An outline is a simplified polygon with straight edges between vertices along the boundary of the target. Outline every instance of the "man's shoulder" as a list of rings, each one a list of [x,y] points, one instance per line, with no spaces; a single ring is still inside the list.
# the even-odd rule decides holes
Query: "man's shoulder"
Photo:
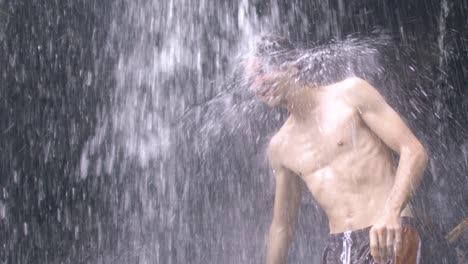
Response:
[[[342,95],[351,96],[358,96],[369,92],[369,89],[372,89],[372,86],[365,80],[361,78],[357,77],[350,77],[345,79],[338,83],[337,82],[338,89]]]
[[[363,79],[358,77],[351,77],[344,80],[339,83],[339,92],[341,96],[349,105],[354,107],[360,110],[364,107],[377,96],[379,96],[378,92],[370,83]]]
[[[280,129],[275,135],[274,134],[270,140],[268,148],[268,152],[269,156],[275,154],[275,155],[280,152],[281,147],[283,139],[283,133]]]
[[[288,122],[286,122],[272,137],[270,140],[268,148],[268,154],[269,158],[277,161],[281,160],[282,155],[281,155],[284,151],[284,145],[285,139],[287,136],[287,130]]]

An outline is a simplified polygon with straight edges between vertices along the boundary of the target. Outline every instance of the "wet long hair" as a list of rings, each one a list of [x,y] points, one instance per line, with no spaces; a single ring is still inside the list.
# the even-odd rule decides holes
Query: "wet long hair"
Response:
[[[290,40],[284,37],[273,35],[265,35],[260,37],[256,44],[254,55],[259,59],[264,67],[271,67],[278,68],[289,65],[295,61],[298,49]]]
[[[364,77],[380,73],[382,70],[379,51],[389,44],[389,40],[386,36],[373,38],[365,37],[356,37],[350,36],[342,40],[334,40],[322,45],[309,44],[307,47],[301,47],[284,37],[273,35],[266,35],[259,38],[256,44],[254,54],[260,61],[263,72],[273,69],[279,69],[291,67],[295,67],[298,71],[293,77],[305,84],[313,86],[318,86],[331,84],[342,80],[348,77],[357,76]]]

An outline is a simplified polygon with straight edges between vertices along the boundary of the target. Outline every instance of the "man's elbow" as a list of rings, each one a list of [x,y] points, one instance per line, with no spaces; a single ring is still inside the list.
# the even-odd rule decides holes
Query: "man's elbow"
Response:
[[[428,163],[429,159],[429,157],[426,150],[423,145],[419,142],[415,143],[417,144],[414,144],[410,151],[413,158],[414,164],[414,168],[420,172],[416,173],[419,179],[417,180],[418,184],[421,181]]]
[[[423,169],[427,166],[428,160],[428,156],[427,152],[424,147],[420,142],[416,141],[406,145],[402,146],[401,150],[400,155],[405,155],[406,157],[410,157],[417,161],[418,165],[419,163]]]
[[[420,142],[417,141],[410,144],[408,144],[401,149],[400,156],[404,156],[411,164],[411,168],[417,171],[419,171],[415,173],[421,178],[423,173],[427,166],[429,158],[427,152],[424,147]]]
[[[422,144],[420,143],[418,143],[418,145],[415,151],[415,152],[421,163],[422,172],[423,171],[424,171],[427,166],[429,158],[429,157],[426,150]]]

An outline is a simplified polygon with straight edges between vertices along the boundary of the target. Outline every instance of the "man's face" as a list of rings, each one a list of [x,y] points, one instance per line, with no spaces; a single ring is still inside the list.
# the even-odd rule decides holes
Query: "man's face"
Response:
[[[260,59],[253,58],[246,63],[245,70],[250,84],[250,88],[254,93],[257,96],[269,106],[274,107],[283,104],[287,93],[290,88],[292,78],[287,70],[283,70],[276,68],[268,68],[261,64]]]

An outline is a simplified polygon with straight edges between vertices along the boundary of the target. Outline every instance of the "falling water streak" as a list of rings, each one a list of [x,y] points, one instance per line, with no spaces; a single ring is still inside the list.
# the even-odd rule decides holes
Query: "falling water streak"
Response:
[[[441,0],[440,7],[439,21],[439,26],[438,45],[440,54],[439,59],[439,69],[443,70],[445,63],[446,57],[445,46],[444,39],[445,41],[446,31],[446,19],[449,13],[449,8],[447,0]]]
[[[181,253],[192,242],[189,227],[190,216],[180,211],[184,206],[189,185],[185,184],[182,200],[176,190],[177,182],[173,167],[178,165],[172,156],[176,150],[177,138],[173,135],[177,132],[171,121],[180,119],[181,114],[186,111],[197,112],[197,108],[190,109],[190,105],[205,105],[211,96],[208,92],[213,89],[212,93],[220,93],[221,83],[226,79],[222,66],[222,60],[235,52],[240,46],[229,41],[235,38],[244,48],[253,45],[253,36],[256,30],[254,24],[258,23],[255,8],[246,0],[239,2],[237,18],[219,4],[218,9],[214,8],[209,0],[190,4],[178,0],[162,1],[123,1],[116,2],[114,9],[115,17],[110,31],[107,50],[109,54],[116,54],[114,43],[120,44],[117,48],[118,63],[115,72],[116,87],[110,110],[99,112],[97,117],[100,122],[92,138],[86,143],[82,153],[78,173],[82,180],[102,173],[100,168],[106,168],[106,173],[113,175],[118,171],[126,177],[138,177],[132,181],[139,185],[138,198],[146,212],[142,219],[131,218],[123,220],[134,227],[130,236],[126,238],[133,245],[129,248],[125,248],[121,256],[110,257],[117,263],[125,262],[126,255],[144,253],[140,258],[140,263],[158,261],[170,263],[185,263],[184,254],[172,256],[166,252],[178,246]],[[165,252],[161,256],[159,251],[155,252],[153,258],[147,257],[153,254],[145,250],[149,245],[140,246],[137,223],[144,224],[154,221],[156,215],[160,216],[154,229],[149,231],[157,233],[163,230],[173,230],[168,235],[152,241],[154,247]],[[208,39],[213,50],[205,50],[205,27],[218,23],[224,38]],[[150,197],[145,184],[152,181],[157,187],[159,200]],[[217,125],[215,120],[208,120],[200,129],[212,134]],[[126,191],[122,195],[124,202],[123,210],[127,211],[130,203],[135,198]],[[133,160],[137,160],[137,168],[144,174],[133,176],[127,168],[132,166]],[[206,67],[207,57],[213,57],[214,72],[207,72]],[[119,15],[121,3],[127,5],[123,16]],[[184,91],[196,91],[195,96],[190,98]],[[155,172],[150,170],[156,163],[159,169]],[[213,75],[214,79],[203,77],[208,73]],[[103,160],[104,166],[100,166],[95,160]],[[190,79],[194,81],[184,83],[183,79]],[[199,89],[190,89],[194,83]],[[99,154],[103,147],[107,152]],[[125,38],[133,34],[136,38]],[[112,209],[121,214],[118,208]],[[214,24],[212,18],[218,19]],[[120,158],[117,153],[124,154]],[[210,144],[204,144],[207,149]],[[95,173],[90,172],[95,167]],[[228,102],[229,98],[223,100]]]
[[[438,82],[438,86],[435,90],[436,96],[436,100],[434,104],[435,108],[434,115],[439,120],[445,120],[447,116],[446,110],[444,106],[444,98],[446,98],[445,92],[446,93],[445,89],[449,89],[451,87],[446,84],[446,64],[447,56],[445,48],[446,26],[446,20],[448,16],[450,9],[447,0],[442,0],[440,3],[440,11],[438,21],[439,30],[437,40],[439,54],[438,71],[439,69]],[[444,132],[444,122],[438,122],[437,127],[435,131],[440,135]],[[447,147],[447,142],[443,141],[442,147]],[[437,178],[436,173],[433,177]]]

